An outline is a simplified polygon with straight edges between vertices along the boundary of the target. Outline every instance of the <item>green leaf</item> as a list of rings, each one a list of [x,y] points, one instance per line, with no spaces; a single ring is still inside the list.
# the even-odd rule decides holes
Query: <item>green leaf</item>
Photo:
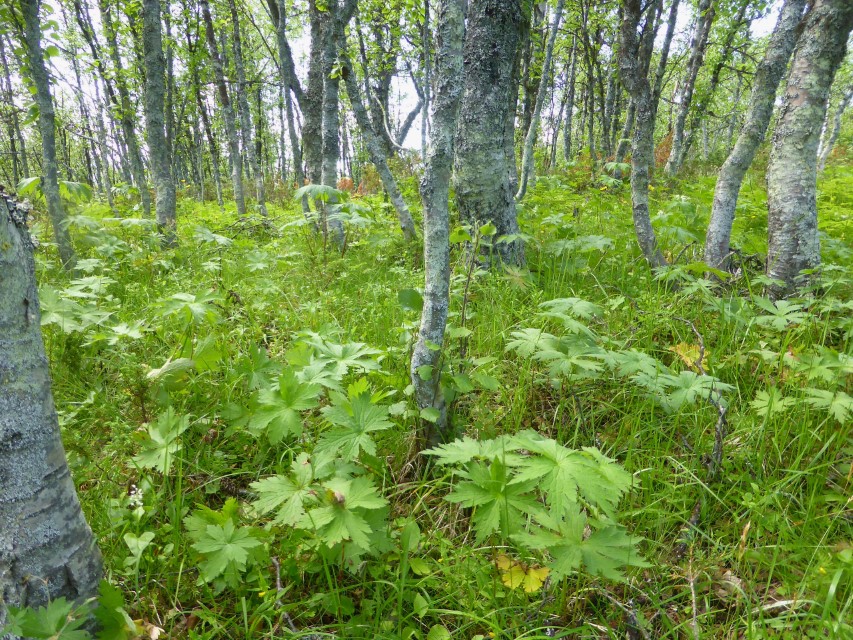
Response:
[[[223,574],[227,569],[231,568],[238,572],[245,571],[249,557],[249,551],[261,545],[261,541],[253,537],[251,529],[247,527],[236,528],[233,522],[229,519],[224,525],[208,525],[192,547],[204,557],[204,561],[200,565],[201,573],[205,580],[210,581]]]
[[[413,289],[403,289],[398,294],[398,301],[405,310],[419,313],[422,311],[424,302],[422,295],[417,291]]]
[[[292,369],[286,369],[280,377],[277,390],[263,388],[257,395],[257,408],[248,422],[248,429],[257,435],[265,432],[270,443],[277,444],[286,436],[297,436],[302,433],[303,425],[300,412],[317,407],[322,388],[319,384],[300,382]]]
[[[442,625],[434,625],[430,630],[427,636],[427,640],[451,640],[452,636],[450,632],[447,628]]]
[[[440,410],[436,408],[432,407],[428,407],[420,410],[420,417],[424,420],[428,422],[433,424],[437,422],[440,417]]]
[[[253,504],[262,514],[277,510],[274,523],[292,526],[296,526],[305,515],[305,504],[312,499],[314,492],[312,487],[313,471],[307,454],[303,453],[291,464],[291,472],[288,476],[278,475],[251,483],[250,487],[258,493],[259,497]]]
[[[323,435],[317,445],[317,451],[329,455],[339,455],[346,461],[355,461],[362,450],[372,456],[376,455],[376,445],[370,433],[384,430],[393,426],[388,417],[388,406],[375,404],[369,392],[351,387],[348,397],[333,393],[332,406],[325,407],[320,411],[333,427]]]
[[[189,417],[185,415],[177,416],[173,408],[169,407],[166,412],[160,415],[156,423],[149,424],[147,428],[147,437],[143,442],[142,451],[132,459],[139,467],[156,469],[165,475],[168,475],[176,453],[182,449],[179,438],[189,427]]]
[[[41,176],[34,176],[32,177],[25,178],[18,182],[16,189],[19,196],[27,196],[39,194],[41,190]]]

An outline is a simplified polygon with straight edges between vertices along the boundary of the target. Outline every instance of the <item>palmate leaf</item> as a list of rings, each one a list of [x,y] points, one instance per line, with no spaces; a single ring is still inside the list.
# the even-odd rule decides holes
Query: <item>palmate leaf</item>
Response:
[[[641,373],[654,378],[660,373],[666,371],[666,367],[659,361],[655,358],[643,352],[632,349],[628,350],[614,351],[607,351],[602,357],[603,360],[612,371],[619,377],[630,377],[636,374]]]
[[[185,322],[199,325],[206,322],[213,323],[219,320],[220,315],[215,305],[223,303],[222,296],[211,291],[203,293],[197,294],[182,292],[173,295],[169,298],[160,301],[160,307],[159,316],[164,317],[179,315]]]
[[[770,416],[783,411],[796,403],[796,399],[789,397],[783,397],[780,391],[776,387],[771,387],[766,390],[761,390],[756,393],[756,397],[750,404],[758,415],[764,417]]]
[[[808,395],[806,401],[813,406],[821,409],[825,409],[842,425],[846,424],[853,413],[853,397],[840,390],[835,392],[811,388],[807,388],[806,392]]]
[[[547,516],[536,518],[543,527],[534,529],[530,532],[514,535],[513,540],[531,549],[547,550],[553,560],[549,565],[553,576],[557,579],[570,575],[582,567],[591,574],[617,581],[624,580],[623,569],[628,566],[641,567],[650,566],[642,557],[637,549],[640,538],[629,535],[624,527],[610,523],[605,523],[592,531],[588,537],[584,537],[587,525],[595,525],[595,521],[589,521],[581,511],[577,510],[563,518],[555,519]]]
[[[549,344],[537,350],[533,357],[536,360],[547,363],[550,375],[555,378],[562,377],[571,378],[594,378],[604,367],[605,351],[584,335],[570,335],[561,338],[555,343]]]
[[[761,326],[769,327],[777,331],[782,331],[792,324],[800,324],[810,316],[804,309],[803,305],[791,302],[787,300],[778,300],[774,302],[767,298],[756,296],[753,300],[756,306],[767,312],[766,315],[761,315],[756,317],[755,322]]]
[[[338,455],[346,461],[355,461],[362,450],[371,456],[376,454],[376,445],[370,433],[384,430],[394,426],[388,418],[389,407],[375,403],[365,384],[356,383],[350,386],[347,398],[337,393],[332,394],[332,406],[322,408],[322,414],[333,427],[322,436],[316,447],[317,452],[327,455]]]
[[[249,486],[258,493],[259,497],[252,505],[262,514],[277,510],[273,523],[282,525],[296,526],[305,515],[305,504],[312,499],[314,492],[312,487],[313,477],[313,472],[311,464],[306,453],[302,453],[291,465],[291,473],[287,475],[278,475],[254,482]]]
[[[521,330],[512,332],[511,335],[514,339],[508,342],[506,347],[506,351],[514,351],[524,357],[532,357],[538,350],[545,349],[552,349],[559,344],[559,339],[555,336],[540,329],[530,328],[526,328]]]
[[[495,439],[483,440],[476,440],[464,435],[463,437],[452,442],[443,444],[423,452],[423,454],[435,456],[438,465],[457,464],[465,464],[473,460],[491,460],[496,458],[502,460],[509,465],[513,465],[515,461],[521,460],[522,456],[512,453],[521,446],[510,436],[501,436]]]
[[[465,475],[468,479],[459,482],[451,493],[446,497],[447,501],[471,508],[476,507],[472,520],[476,534],[477,543],[482,543],[492,534],[498,531],[507,536],[519,531],[524,524],[528,515],[541,512],[541,507],[531,493],[537,483],[536,479],[521,481],[511,476],[505,464],[496,459],[488,465],[482,462],[473,462],[468,465]]]
[[[277,389],[263,389],[257,393],[257,408],[249,420],[247,429],[257,435],[265,432],[270,443],[275,445],[288,435],[297,436],[302,433],[303,424],[300,412],[315,408],[322,390],[319,385],[300,382],[291,368],[287,369],[280,376]]]
[[[230,569],[238,573],[245,571],[249,557],[249,552],[263,543],[252,535],[252,530],[248,527],[236,527],[230,519],[223,525],[208,525],[192,547],[203,556],[204,560],[199,567],[203,578],[208,581],[212,581]]]
[[[173,408],[169,407],[166,412],[160,415],[156,423],[149,424],[147,430],[147,437],[143,442],[142,451],[132,459],[139,467],[155,469],[168,476],[176,453],[183,448],[178,438],[189,428],[189,415],[176,415]]]
[[[612,460],[602,455],[597,449],[587,448],[582,451],[568,449],[552,439],[544,437],[533,431],[525,431],[516,435],[514,439],[517,444],[532,454],[514,463],[518,468],[515,479],[519,481],[536,480],[538,488],[545,493],[547,502],[555,517],[559,517],[577,504],[579,495],[590,504],[612,517],[619,500],[631,486],[631,475]]]
[[[366,550],[370,547],[370,535],[374,532],[366,517],[367,512],[382,509],[389,503],[381,496],[369,477],[361,476],[350,479],[334,478],[322,484],[326,491],[324,505],[312,510],[302,519],[301,528],[314,529],[323,543],[329,547],[348,540]]]
[[[551,300],[541,303],[539,306],[552,313],[567,314],[574,317],[588,320],[594,317],[602,315],[602,308],[598,305],[576,297],[570,297]]]
[[[631,380],[647,389],[653,394],[665,411],[673,414],[686,406],[694,405],[700,400],[708,398],[711,393],[715,391],[722,393],[734,388],[730,385],[722,382],[713,376],[705,375],[700,375],[692,371],[682,371],[677,375],[666,373],[652,376],[642,373],[635,375]],[[721,401],[725,406],[725,401],[721,397]]]
[[[313,347],[317,356],[330,362],[330,368],[341,378],[349,373],[351,369],[366,371],[378,370],[380,366],[376,361],[375,357],[383,353],[363,343],[353,343],[339,344],[328,341],[321,335],[311,332],[306,334],[304,339],[306,343]]]

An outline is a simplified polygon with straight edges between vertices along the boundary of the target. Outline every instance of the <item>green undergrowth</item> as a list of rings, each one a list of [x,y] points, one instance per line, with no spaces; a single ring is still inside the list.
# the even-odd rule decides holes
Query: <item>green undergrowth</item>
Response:
[[[74,214],[70,224],[80,259],[76,276],[60,274],[51,248],[38,254],[44,332],[65,446],[83,504],[123,603],[110,600],[120,626],[190,638],[737,638],[850,637],[853,601],[853,470],[853,320],[850,219],[853,170],[831,165],[820,186],[820,205],[826,265],[816,285],[800,297],[774,303],[763,295],[762,257],[766,227],[763,181],[751,177],[742,190],[735,236],[739,271],[722,285],[705,278],[700,252],[714,181],[702,175],[653,192],[656,227],[672,266],[652,275],[635,248],[627,187],[575,170],[539,179],[520,211],[528,265],[488,274],[469,262],[463,241],[500,242],[488,229],[455,228],[450,326],[440,370],[423,373],[441,377],[458,440],[419,456],[416,433],[433,415],[415,410],[407,365],[419,317],[423,279],[421,249],[403,243],[389,206],[376,196],[356,200],[345,207],[347,235],[344,254],[315,234],[291,202],[272,204],[270,220],[237,220],[233,212],[185,199],[179,203],[180,247],[161,250],[150,221],[114,216],[103,204],[90,204]]]

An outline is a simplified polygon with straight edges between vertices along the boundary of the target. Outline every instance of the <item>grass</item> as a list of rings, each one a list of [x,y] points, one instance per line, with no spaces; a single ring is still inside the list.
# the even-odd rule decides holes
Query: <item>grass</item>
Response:
[[[478,544],[471,529],[471,512],[443,500],[459,478],[445,467],[424,468],[416,454],[417,413],[408,392],[408,359],[419,315],[398,302],[399,291],[423,288],[420,249],[404,244],[380,198],[365,197],[360,215],[371,222],[351,230],[343,257],[313,236],[290,201],[271,205],[271,225],[243,224],[230,212],[186,198],[180,202],[180,248],[161,251],[148,224],[131,218],[113,219],[104,205],[89,205],[71,222],[84,273],[74,282],[58,271],[51,251],[39,255],[45,339],[66,448],[87,517],[100,542],[111,582],[120,587],[131,617],[187,638],[341,637],[346,638],[756,638],[853,637],[852,457],[851,354],[850,166],[829,167],[819,197],[826,259],[838,265],[824,273],[824,287],[793,301],[800,306],[778,320],[761,305],[761,253],[766,247],[763,181],[752,175],[742,193],[734,241],[744,252],[741,277],[721,288],[703,280],[697,266],[713,188],[711,175],[655,190],[656,223],[667,255],[680,263],[655,277],[644,264],[633,241],[628,188],[601,189],[580,168],[538,180],[519,213],[527,235],[528,267],[496,273],[474,271],[467,308],[467,359],[458,358],[460,337],[447,339],[446,359],[455,372],[479,372],[500,384],[455,385],[452,422],[458,433],[481,439],[533,429],[572,448],[596,447],[629,470],[633,487],[620,504],[618,520],[639,537],[648,568],[627,568],[622,582],[579,571],[527,593],[501,574],[499,554],[510,553],[525,570],[548,562],[496,534]],[[306,364],[312,338],[309,331],[334,345],[362,343],[379,351],[341,376],[343,387],[364,376],[392,410],[393,428],[376,433],[377,455],[360,459],[388,504],[376,552],[342,563],[302,530],[270,524],[271,517],[258,511],[253,482],[285,472],[301,451],[311,451],[327,431],[323,412],[333,394],[321,393],[318,407],[299,412],[305,430],[274,444],[250,429],[257,389],[270,385],[263,353],[278,366]],[[599,305],[601,312],[584,321],[602,354],[632,349],[653,358],[673,373],[696,372],[700,335],[708,374],[726,386],[728,428],[718,475],[708,475],[718,413],[705,394],[674,408],[668,392],[607,368],[593,375],[556,375],[545,360],[505,351],[512,332],[528,328],[566,335],[560,320],[539,315],[541,302],[570,296]],[[228,580],[208,580],[186,517],[205,513],[201,505],[244,528],[258,544]],[[189,421],[163,472],[133,462],[149,440],[149,427],[169,407]],[[457,328],[468,269],[465,253],[456,246],[450,323]],[[129,545],[148,531],[154,539],[134,557]],[[409,202],[416,202],[413,177],[406,185]],[[189,369],[175,366],[183,358],[195,361]],[[693,347],[685,360],[675,350]],[[822,406],[815,393],[830,393]]]

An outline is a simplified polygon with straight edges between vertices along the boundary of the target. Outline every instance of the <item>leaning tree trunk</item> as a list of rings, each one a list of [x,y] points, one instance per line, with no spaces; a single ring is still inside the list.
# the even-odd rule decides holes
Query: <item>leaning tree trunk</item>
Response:
[[[654,2],[646,8],[647,16],[639,36],[637,32],[642,19],[641,0],[625,0],[623,18],[620,33],[619,69],[623,83],[630,94],[635,105],[635,119],[631,163],[632,167],[631,184],[633,221],[638,242],[645,258],[653,269],[667,264],[658,246],[657,239],[650,219],[649,202],[649,187],[650,173],[654,160],[654,146],[655,108],[652,89],[648,77],[649,60],[644,58],[651,55],[654,32],[653,24],[659,2]]]
[[[801,270],[816,268],[820,263],[820,247],[818,233],[816,197],[816,164],[821,125],[824,121],[830,89],[836,72],[845,55],[847,39],[853,25],[853,4],[848,0],[815,0],[793,56],[785,98],[774,134],[767,172],[768,212],[768,242],[767,275],[785,284],[771,287],[772,297],[779,297],[793,290]]]
[[[424,253],[425,275],[424,303],[417,343],[414,348],[411,363],[411,375],[417,403],[421,410],[432,408],[439,412],[434,422],[426,421],[423,438],[427,445],[437,444],[448,435],[447,410],[440,383],[441,376],[438,369],[442,353],[432,345],[443,345],[450,298],[449,201],[450,176],[453,162],[455,130],[462,90],[464,15],[464,0],[439,0],[438,7],[436,69],[430,145],[425,161],[425,171],[421,186],[424,209]]]
[[[175,185],[171,169],[169,148],[165,134],[164,107],[166,89],[165,80],[165,61],[163,53],[160,14],[161,7],[160,0],[143,0],[142,12],[143,22],[143,41],[145,73],[144,108],[148,138],[150,162],[155,185],[157,225],[164,245],[173,246],[177,243],[176,222],[176,196]]]
[[[457,131],[455,168],[453,180],[460,217],[466,223],[476,226],[492,223],[497,230],[496,237],[517,234],[519,230],[505,147],[506,123],[512,88],[513,63],[525,18],[521,0],[474,0],[468,8],[466,37],[464,51],[464,88]],[[500,260],[513,265],[525,262],[522,242],[518,239],[495,246],[494,250]]]
[[[681,93],[681,98],[675,124],[671,151],[664,169],[667,175],[673,176],[680,170],[686,123],[692,100],[699,71],[702,65],[715,12],[712,0],[699,0],[696,30],[691,46],[691,53],[688,63],[684,89]]]
[[[778,85],[787,68],[789,59],[798,39],[802,15],[807,0],[786,0],[778,19],[763,59],[756,69],[751,97],[744,125],[734,147],[720,170],[715,190],[710,221],[705,243],[704,262],[714,268],[727,269],[730,250],[731,234],[739,192],[744,178],[766,133],[772,114]]]
[[[76,258],[71,239],[66,223],[66,218],[59,192],[58,168],[56,156],[54,103],[52,98],[49,79],[41,48],[41,28],[38,15],[40,0],[22,0],[21,6],[24,22],[23,40],[27,51],[30,78],[36,90],[35,99],[39,108],[38,127],[42,139],[43,173],[41,184],[59,253],[60,260],[64,268],[71,269],[75,266]]]
[[[840,134],[842,119],[845,111],[853,98],[853,85],[847,89],[846,93],[842,98],[836,110],[833,120],[833,126],[827,138],[821,146],[819,154],[818,167],[819,172],[823,171],[829,156]]]
[[[222,61],[220,57],[212,18],[208,0],[200,0],[206,31],[206,35],[220,101],[222,107],[229,149],[229,156],[232,172],[232,180],[238,215],[243,218],[246,214],[246,209],[243,182],[243,170],[238,133],[233,106],[230,99],[224,73]]]
[[[264,178],[258,157],[256,145],[256,136],[260,138],[260,133],[254,130],[248,100],[248,93],[237,9],[234,0],[229,1],[233,31],[233,47],[235,68],[238,82],[237,101],[241,125],[243,145],[251,169],[255,184],[255,192],[259,214],[265,218],[268,214],[266,204]]]
[[[397,213],[402,233],[407,241],[414,241],[417,236],[413,219],[388,165],[386,152],[386,148],[381,139],[374,130],[368,111],[362,101],[357,79],[350,60],[342,46],[341,60],[346,89],[357,123],[365,142],[371,161],[376,168],[385,189]],[[343,43],[343,35],[339,34],[339,37]]]
[[[543,106],[547,96],[554,47],[560,24],[565,0],[558,0],[546,49],[541,78],[535,105],[528,130],[526,133],[518,191],[514,197],[519,201],[525,196],[531,171],[533,167],[533,150],[537,135]]]
[[[26,222],[26,211],[0,194],[0,380],[0,475],[0,629],[6,621],[6,605],[41,607],[60,597],[79,602],[96,595],[102,574],[101,555],[81,509],[66,461],[51,392],[50,373],[42,339],[33,249]],[[35,3],[23,2],[23,12],[36,16]]]

